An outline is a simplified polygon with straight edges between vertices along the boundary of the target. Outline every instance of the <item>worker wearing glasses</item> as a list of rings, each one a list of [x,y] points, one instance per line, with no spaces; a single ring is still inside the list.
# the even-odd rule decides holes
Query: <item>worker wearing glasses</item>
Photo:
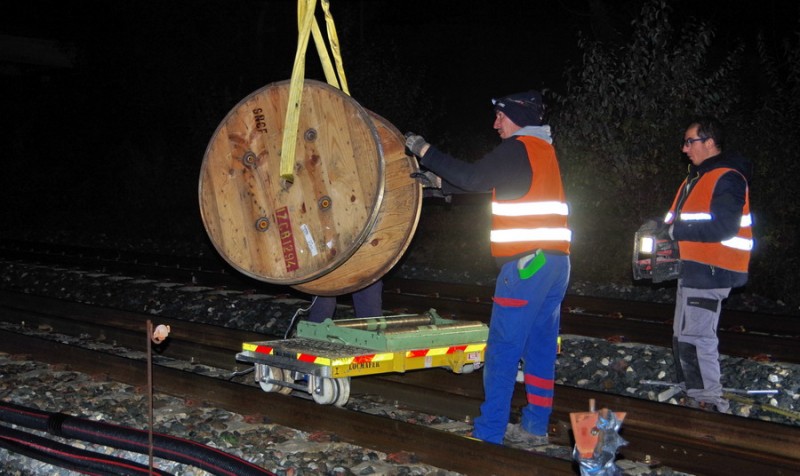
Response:
[[[739,154],[724,148],[724,130],[716,118],[701,118],[692,122],[686,129],[682,143],[682,151],[690,160],[688,175],[677,191],[673,204],[664,221],[669,237],[678,242],[681,264],[678,281],[673,329],[673,350],[677,379],[686,395],[683,402],[688,406],[729,414],[729,402],[723,397],[719,359],[717,329],[723,300],[727,298],[732,288],[744,285],[747,280],[750,255],[753,247],[752,218],[750,214],[749,183],[752,172],[751,163]]]

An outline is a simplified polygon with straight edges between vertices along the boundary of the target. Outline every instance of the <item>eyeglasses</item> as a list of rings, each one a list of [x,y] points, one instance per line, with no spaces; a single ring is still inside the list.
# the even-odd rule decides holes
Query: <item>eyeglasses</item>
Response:
[[[694,142],[704,142],[710,138],[707,137],[705,138],[693,138],[685,139],[682,144],[682,147],[691,147]]]

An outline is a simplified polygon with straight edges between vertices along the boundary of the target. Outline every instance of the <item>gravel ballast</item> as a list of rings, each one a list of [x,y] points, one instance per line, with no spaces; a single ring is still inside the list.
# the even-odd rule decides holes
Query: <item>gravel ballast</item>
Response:
[[[257,294],[232,290],[223,291],[182,283],[169,283],[70,269],[53,270],[47,267],[15,263],[1,263],[0,289],[70,299],[97,305],[242,329],[281,336],[298,309],[308,307],[308,300],[287,297],[274,303]],[[173,397],[158,395],[156,431],[176,433],[244,457],[280,475],[355,474],[455,474],[412,461],[414,456],[401,453],[390,455],[336,441],[335,435],[311,434],[274,425],[248,421],[247,417],[187,403]],[[2,400],[50,411],[61,412],[143,428],[146,402],[139,389],[39,363],[13,360],[12,356],[2,355]],[[562,335],[562,352],[557,362],[557,383],[674,404],[678,402],[667,384],[673,380],[671,350],[662,347]],[[778,362],[764,362],[722,355],[723,384],[728,390],[733,415],[796,425],[800,402],[800,373],[797,365]],[[570,293],[627,298],[668,302],[673,290],[573,283]],[[68,474],[0,449],[0,458],[10,474]],[[444,273],[404,264],[395,271],[406,277],[456,281],[457,269]],[[781,310],[781,303],[764,304],[757,296],[736,296],[727,305],[752,310],[766,306]],[[175,474],[202,474],[188,467],[158,466]],[[775,395],[745,395],[743,390],[778,390]],[[489,285],[492,276],[476,277],[474,272],[466,280]],[[341,306],[338,314],[348,314],[351,309]],[[450,422],[436,422],[446,427]]]

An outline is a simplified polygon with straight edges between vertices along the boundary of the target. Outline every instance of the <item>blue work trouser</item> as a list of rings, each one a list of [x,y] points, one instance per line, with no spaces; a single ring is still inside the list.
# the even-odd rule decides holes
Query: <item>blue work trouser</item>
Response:
[[[552,409],[553,385],[560,317],[560,306],[567,289],[570,271],[569,256],[547,254],[545,264],[529,279],[520,279],[516,261],[507,263],[501,269],[496,286],[483,372],[485,400],[480,409],[481,415],[475,419],[473,437],[496,444],[502,444],[509,419],[519,360],[524,360],[525,385],[528,404],[523,408],[521,425],[524,430],[536,435],[546,435]]]

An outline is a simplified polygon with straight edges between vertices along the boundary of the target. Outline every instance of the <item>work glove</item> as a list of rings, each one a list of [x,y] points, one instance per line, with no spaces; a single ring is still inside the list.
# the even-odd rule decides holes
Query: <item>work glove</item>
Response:
[[[409,176],[419,181],[423,186],[423,198],[427,198],[431,197],[436,198],[442,198],[449,204],[452,200],[452,195],[444,194],[442,190],[442,178],[430,171],[423,172],[414,172]]]
[[[653,237],[655,238],[655,251],[659,259],[666,259],[673,260],[679,258],[679,253],[677,243],[672,236],[673,224],[664,222],[663,219],[659,219],[651,219],[655,222],[654,225]]]
[[[426,171],[424,172],[417,172],[410,174],[411,178],[415,179],[422,183],[424,189],[425,188],[442,189],[442,178],[430,171]]]
[[[653,283],[657,283],[678,278],[681,268],[679,243],[671,237],[672,224],[665,223],[663,218],[651,218],[646,220],[637,232],[637,239],[648,237],[653,240],[652,249],[643,241],[637,243],[636,247],[645,246],[641,250],[645,255],[634,254],[634,279],[651,278]]]
[[[421,136],[408,131],[405,135],[406,140],[405,145],[408,151],[412,154],[418,157],[422,157],[422,150],[425,146],[429,146],[428,142]]]
[[[649,219],[641,226],[640,231],[652,236],[658,240],[673,240],[672,235],[671,237],[672,224],[665,223],[662,218],[654,217]]]
[[[654,235],[657,240],[664,240],[673,241],[674,239],[672,235],[673,224],[669,224],[662,221],[659,222]]]

